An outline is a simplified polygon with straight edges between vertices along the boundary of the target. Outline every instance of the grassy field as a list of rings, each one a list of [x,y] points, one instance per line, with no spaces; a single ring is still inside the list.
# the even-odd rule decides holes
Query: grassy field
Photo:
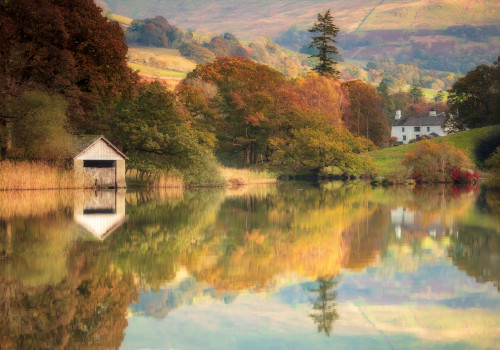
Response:
[[[112,20],[118,22],[121,26],[126,28],[129,27],[133,20],[130,18],[116,14],[111,14],[107,16],[110,20]]]
[[[173,49],[150,47],[146,47],[130,46],[128,52],[128,60],[133,63],[179,72],[186,73],[191,72],[196,66],[195,62],[181,56],[178,50]]]
[[[162,77],[182,79],[185,78],[186,74],[184,73],[169,70],[165,69],[148,66],[130,62],[128,62],[128,66],[133,69],[145,74],[158,77]]]
[[[391,147],[371,152],[370,153],[379,169],[379,175],[386,176],[395,170],[400,165],[405,153],[416,148],[415,144],[408,144],[395,147]],[[458,148],[465,150],[470,158],[474,161],[475,159],[473,152],[475,141],[479,138],[490,133],[495,128],[500,128],[498,125],[494,126],[480,128],[457,133],[435,139],[435,142],[440,143],[446,140]]]

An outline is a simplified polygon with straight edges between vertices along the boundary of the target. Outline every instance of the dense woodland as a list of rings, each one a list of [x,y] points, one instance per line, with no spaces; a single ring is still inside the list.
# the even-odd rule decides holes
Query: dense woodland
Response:
[[[390,118],[396,109],[403,109],[403,114],[420,114],[430,106],[416,81],[409,91],[390,94],[391,81],[384,79],[377,89],[361,80],[344,81],[329,74],[308,73],[293,79],[268,65],[255,62],[249,52],[259,52],[258,47],[248,49],[230,34],[212,38],[209,43],[200,45],[162,18],[133,22],[128,32],[129,41],[152,45],[177,47],[182,51],[206,52],[206,59],[172,92],[158,82],[142,83],[136,73],[127,67],[125,35],[117,23],[108,20],[92,0],[65,1],[3,0],[0,4],[0,108],[2,157],[48,161],[59,164],[70,155],[73,134],[103,134],[120,147],[130,158],[129,167],[148,173],[167,171],[180,173],[192,184],[218,184],[217,165],[270,167],[281,172],[292,174],[306,172],[318,174],[326,167],[334,167],[344,174],[362,176],[376,173],[373,163],[365,152],[388,144]],[[476,69],[487,70],[491,76],[486,82],[477,82],[482,114],[469,126],[475,127],[498,123],[498,61],[492,66],[481,66]],[[459,96],[469,96],[470,92],[459,88],[469,78],[469,73],[450,91],[452,107],[467,111],[467,101]],[[435,97],[438,109],[447,110],[440,96]],[[374,63],[373,70],[386,64],[381,60]],[[487,82],[490,90],[480,90]],[[465,111],[459,118],[467,118]]]

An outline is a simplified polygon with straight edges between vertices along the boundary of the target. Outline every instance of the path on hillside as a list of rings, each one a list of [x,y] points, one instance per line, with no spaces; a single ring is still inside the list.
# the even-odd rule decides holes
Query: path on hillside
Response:
[[[361,29],[362,26],[371,14],[373,13],[375,9],[383,5],[385,1],[386,0],[381,0],[381,2],[376,6],[372,9],[370,11],[361,22],[357,28],[356,28],[355,32],[356,32]]]

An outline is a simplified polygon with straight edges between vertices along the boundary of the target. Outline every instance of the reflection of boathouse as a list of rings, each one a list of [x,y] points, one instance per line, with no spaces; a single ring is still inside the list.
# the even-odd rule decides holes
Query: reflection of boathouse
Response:
[[[119,190],[117,191],[109,191],[87,192],[85,198],[75,203],[74,212],[74,218],[77,223],[95,236],[100,239],[104,239],[123,224],[126,220],[125,209],[125,190]]]
[[[125,176],[125,162],[128,158],[106,139],[102,136],[83,136],[78,138],[78,148],[76,157],[74,157],[74,170],[79,174],[83,174],[92,179],[92,184],[101,188],[122,188],[126,187]]]

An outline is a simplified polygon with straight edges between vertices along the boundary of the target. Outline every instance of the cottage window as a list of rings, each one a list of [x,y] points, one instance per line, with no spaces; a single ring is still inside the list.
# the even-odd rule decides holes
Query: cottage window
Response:
[[[403,135],[403,141],[406,141],[406,135]]]
[[[420,132],[420,127],[416,127],[418,126],[414,127],[414,131],[416,132]]]
[[[402,132],[406,131],[405,130],[404,126],[403,128],[402,126]]]
[[[418,139],[420,138],[420,135],[417,134],[416,136],[415,134],[417,140]]]
[[[427,127],[427,131],[429,132],[430,131],[430,127]]]

